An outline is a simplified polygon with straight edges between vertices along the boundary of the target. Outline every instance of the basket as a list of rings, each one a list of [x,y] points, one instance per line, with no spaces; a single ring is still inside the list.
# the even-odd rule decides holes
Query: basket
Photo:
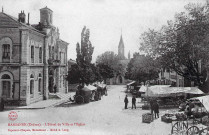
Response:
[[[153,120],[153,115],[150,113],[145,113],[147,114],[143,114],[142,117],[142,122],[145,123],[151,123]]]

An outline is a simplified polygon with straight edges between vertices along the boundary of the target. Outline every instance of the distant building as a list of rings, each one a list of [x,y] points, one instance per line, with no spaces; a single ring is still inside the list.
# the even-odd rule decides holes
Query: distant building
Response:
[[[23,10],[18,14],[18,18],[13,17],[5,13],[0,12],[0,96],[5,98],[7,103],[11,102],[16,103],[22,105],[27,105],[41,100],[48,99],[50,93],[59,92],[66,93],[68,84],[65,78],[67,74],[67,51],[68,43],[60,39],[60,34],[58,29],[53,24],[53,11],[47,7],[40,9],[40,22],[32,26],[29,21],[29,13],[28,16],[28,20],[26,23],[26,16]]]
[[[70,69],[73,65],[77,65],[76,61],[71,59],[69,60],[68,61],[68,69]]]
[[[177,74],[176,72],[169,69],[164,69],[166,68],[162,69],[161,70],[159,74],[159,77],[157,81],[157,84],[162,85],[170,85],[176,87],[193,87],[194,85],[194,83],[187,79],[186,79],[183,77]]]

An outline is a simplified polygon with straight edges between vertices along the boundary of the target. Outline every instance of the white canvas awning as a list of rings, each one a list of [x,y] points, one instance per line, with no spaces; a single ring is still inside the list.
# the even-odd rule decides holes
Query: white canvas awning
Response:
[[[155,97],[162,97],[173,96],[177,96],[183,94],[204,94],[201,90],[196,87],[174,87],[158,86],[157,85],[155,86],[148,87],[148,88],[145,94],[146,96]]]
[[[147,90],[147,86],[142,85],[139,90],[139,92],[146,92]]]
[[[196,98],[199,99],[202,104],[203,104],[205,108],[209,113],[209,95],[205,96],[199,97]]]
[[[89,86],[85,85],[83,89],[82,87],[82,90],[87,91],[92,91],[97,89],[98,88],[91,85],[87,85]]]
[[[126,85],[130,85],[135,83],[137,81],[133,81],[129,83]]]

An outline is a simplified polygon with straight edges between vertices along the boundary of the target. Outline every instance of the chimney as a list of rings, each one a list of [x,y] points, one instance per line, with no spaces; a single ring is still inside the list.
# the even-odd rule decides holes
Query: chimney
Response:
[[[28,13],[28,23],[26,24],[30,25],[29,21],[30,17],[29,19],[30,16],[30,13]]]
[[[18,21],[24,23],[25,23],[25,19],[26,17],[24,11],[20,11],[22,12],[18,14]]]

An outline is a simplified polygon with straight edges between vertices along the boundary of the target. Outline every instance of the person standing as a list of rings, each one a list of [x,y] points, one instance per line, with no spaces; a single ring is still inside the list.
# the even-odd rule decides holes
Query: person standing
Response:
[[[134,105],[135,109],[136,109],[136,99],[134,95],[132,98],[132,110]]]
[[[127,94],[124,100],[125,104],[125,109],[129,109],[127,108],[128,102]]]
[[[57,91],[57,87],[58,86],[54,85],[54,93],[58,92]]]
[[[153,100],[151,98],[150,103],[151,114],[153,115]]]
[[[187,114],[187,118],[189,118],[191,115],[191,108],[189,107],[189,103],[187,103],[186,105],[185,112],[186,116]]]
[[[156,119],[156,115],[158,119],[159,117],[159,106],[156,100],[153,104],[153,109],[154,111],[155,117]]]

